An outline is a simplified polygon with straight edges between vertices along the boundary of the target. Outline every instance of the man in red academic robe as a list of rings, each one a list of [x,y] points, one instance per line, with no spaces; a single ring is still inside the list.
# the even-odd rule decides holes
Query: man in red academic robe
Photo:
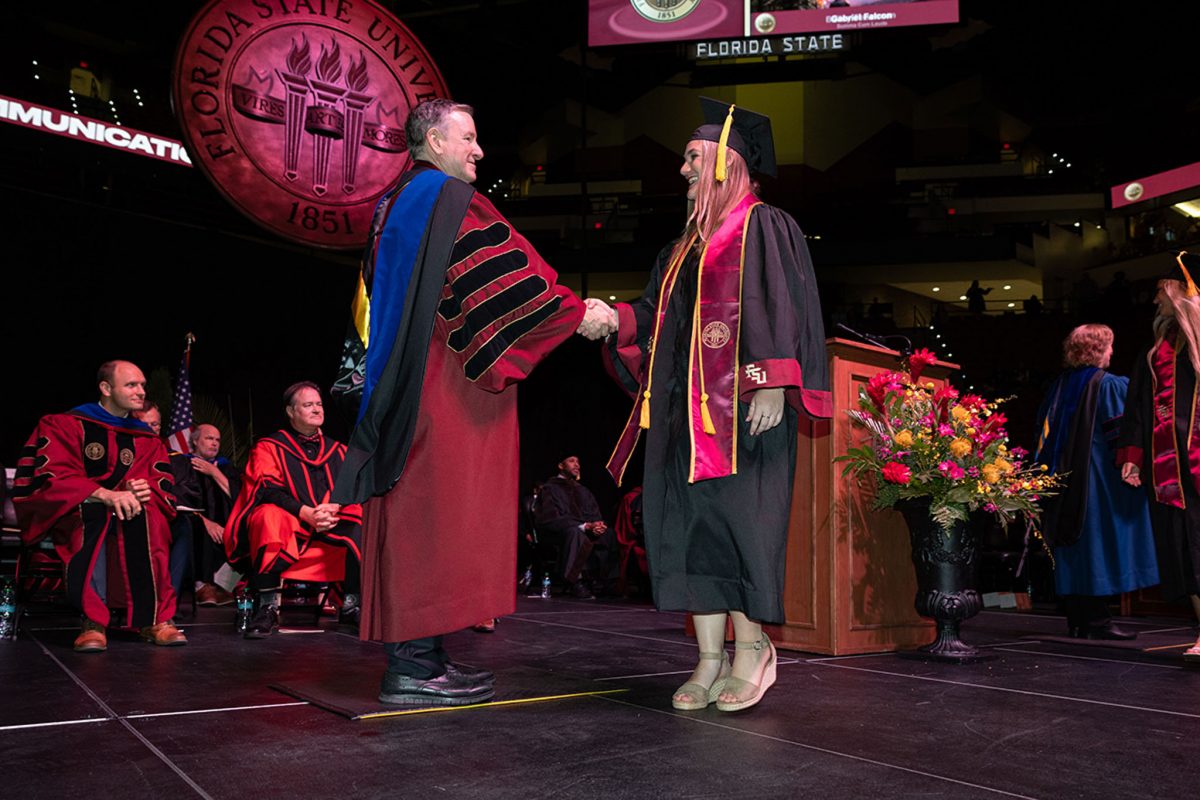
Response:
[[[379,700],[386,703],[460,705],[483,701],[493,695],[491,673],[455,666],[442,647],[442,634],[513,612],[517,538],[518,432],[516,382],[527,376],[543,357],[582,326],[605,326],[608,316],[586,311],[582,302],[557,282],[557,274],[472,184],[481,155],[470,107],[440,99],[417,105],[405,124],[414,165],[380,204],[365,260],[355,318],[366,353],[361,368],[363,402],[335,499],[345,502],[364,501],[364,561],[362,638],[384,641],[389,661]],[[369,332],[364,323],[369,295]]]
[[[287,388],[283,397],[289,426],[258,441],[250,454],[239,495],[226,525],[225,545],[230,564],[246,575],[249,587],[254,594],[256,610],[244,636],[249,639],[263,639],[278,630],[280,592],[285,574],[288,579],[340,583],[343,599],[340,620],[353,624],[357,621],[360,563],[361,507],[329,502],[344,459],[346,446],[323,435],[321,428],[325,416],[320,392],[316,384],[304,381]]]
[[[177,601],[168,573],[169,521],[174,515],[167,450],[151,428],[130,416],[145,404],[145,379],[139,367],[125,360],[104,363],[98,371],[99,402],[43,417],[21,454],[14,482],[14,503],[27,547],[49,536],[65,566],[67,595],[83,616],[82,630],[73,647],[80,652],[101,652],[107,648],[106,630],[111,619],[107,604],[106,541],[115,536],[125,591],[126,626],[139,628],[142,638],[157,645],[174,646],[186,644],[186,638],[171,622]]]

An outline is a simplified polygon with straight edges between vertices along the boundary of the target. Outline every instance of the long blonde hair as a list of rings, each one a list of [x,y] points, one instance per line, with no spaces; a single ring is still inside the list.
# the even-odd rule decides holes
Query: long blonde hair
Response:
[[[700,140],[702,170],[697,185],[697,192],[693,208],[689,217],[683,240],[687,241],[693,232],[697,232],[701,241],[707,243],[715,234],[720,225],[746,194],[753,191],[748,168],[742,156],[729,147],[726,152],[726,162],[727,176],[724,182],[715,181],[715,169],[718,145],[714,141]]]
[[[1170,323],[1174,320],[1183,336],[1188,351],[1189,359],[1196,374],[1200,377],[1200,297],[1188,297],[1186,286],[1182,281],[1171,279],[1164,279],[1159,281],[1158,287],[1165,293],[1175,312],[1174,317],[1155,316],[1154,327],[1156,345],[1164,339],[1171,327]]]

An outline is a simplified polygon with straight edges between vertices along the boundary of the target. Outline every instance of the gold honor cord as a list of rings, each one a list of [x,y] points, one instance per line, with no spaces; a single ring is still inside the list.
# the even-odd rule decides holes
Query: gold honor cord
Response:
[[[669,301],[679,271],[687,253],[693,245],[698,234],[694,233],[683,246],[679,249],[673,257],[661,284],[656,309],[656,318],[655,329],[651,347],[645,387],[640,414],[639,427],[644,430],[650,429],[650,401],[654,362],[658,348],[662,322],[665,317],[665,310],[661,310],[665,301]]]
[[[716,431],[708,407],[709,396],[706,392],[703,359],[703,352],[698,334],[700,329],[701,313],[702,279],[704,264],[704,257],[707,253],[707,247],[705,252],[701,257],[698,267],[696,297],[694,306],[690,346],[697,364],[700,387],[700,406],[701,418],[704,432],[709,435],[715,435]]]
[[[715,180],[718,182],[724,182],[727,177],[727,168],[726,159],[727,143],[733,121],[733,113],[736,105],[731,104],[718,141],[717,155],[715,167]]]

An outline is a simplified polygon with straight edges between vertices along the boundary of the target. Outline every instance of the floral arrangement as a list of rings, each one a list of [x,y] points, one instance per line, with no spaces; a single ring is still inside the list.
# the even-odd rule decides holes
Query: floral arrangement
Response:
[[[890,508],[907,499],[929,497],[931,517],[945,530],[956,520],[966,520],[971,512],[983,509],[1005,524],[1018,515],[1036,519],[1040,513],[1039,498],[1054,494],[1059,477],[1045,474],[1045,465],[1026,465],[1027,452],[1017,446],[1009,449],[1005,415],[997,410],[999,404],[972,394],[962,395],[948,384],[937,389],[932,382],[920,383],[921,374],[937,357],[925,348],[906,358],[907,373],[887,371],[875,375],[859,392],[859,409],[847,412],[870,433],[868,442],[835,459],[847,464],[843,475],[873,476],[876,489],[874,509]]]

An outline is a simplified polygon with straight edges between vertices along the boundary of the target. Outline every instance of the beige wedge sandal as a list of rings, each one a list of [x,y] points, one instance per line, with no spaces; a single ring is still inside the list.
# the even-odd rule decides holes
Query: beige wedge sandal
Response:
[[[700,660],[724,660],[718,675],[710,687],[690,680],[678,688],[672,698],[672,707],[678,710],[702,710],[715,701],[718,695],[723,691],[731,673],[731,666],[726,651],[712,653],[699,652]],[[675,696],[685,694],[695,699],[689,702],[677,700]]]
[[[760,660],[759,680],[755,683],[735,677],[729,677],[722,691],[741,696],[747,689],[752,690],[752,694],[744,699],[733,703],[723,703],[717,700],[716,705],[718,710],[725,712],[739,711],[750,707],[758,703],[765,692],[776,681],[776,650],[765,633],[755,642],[734,642],[737,650],[769,650],[768,655]]]

